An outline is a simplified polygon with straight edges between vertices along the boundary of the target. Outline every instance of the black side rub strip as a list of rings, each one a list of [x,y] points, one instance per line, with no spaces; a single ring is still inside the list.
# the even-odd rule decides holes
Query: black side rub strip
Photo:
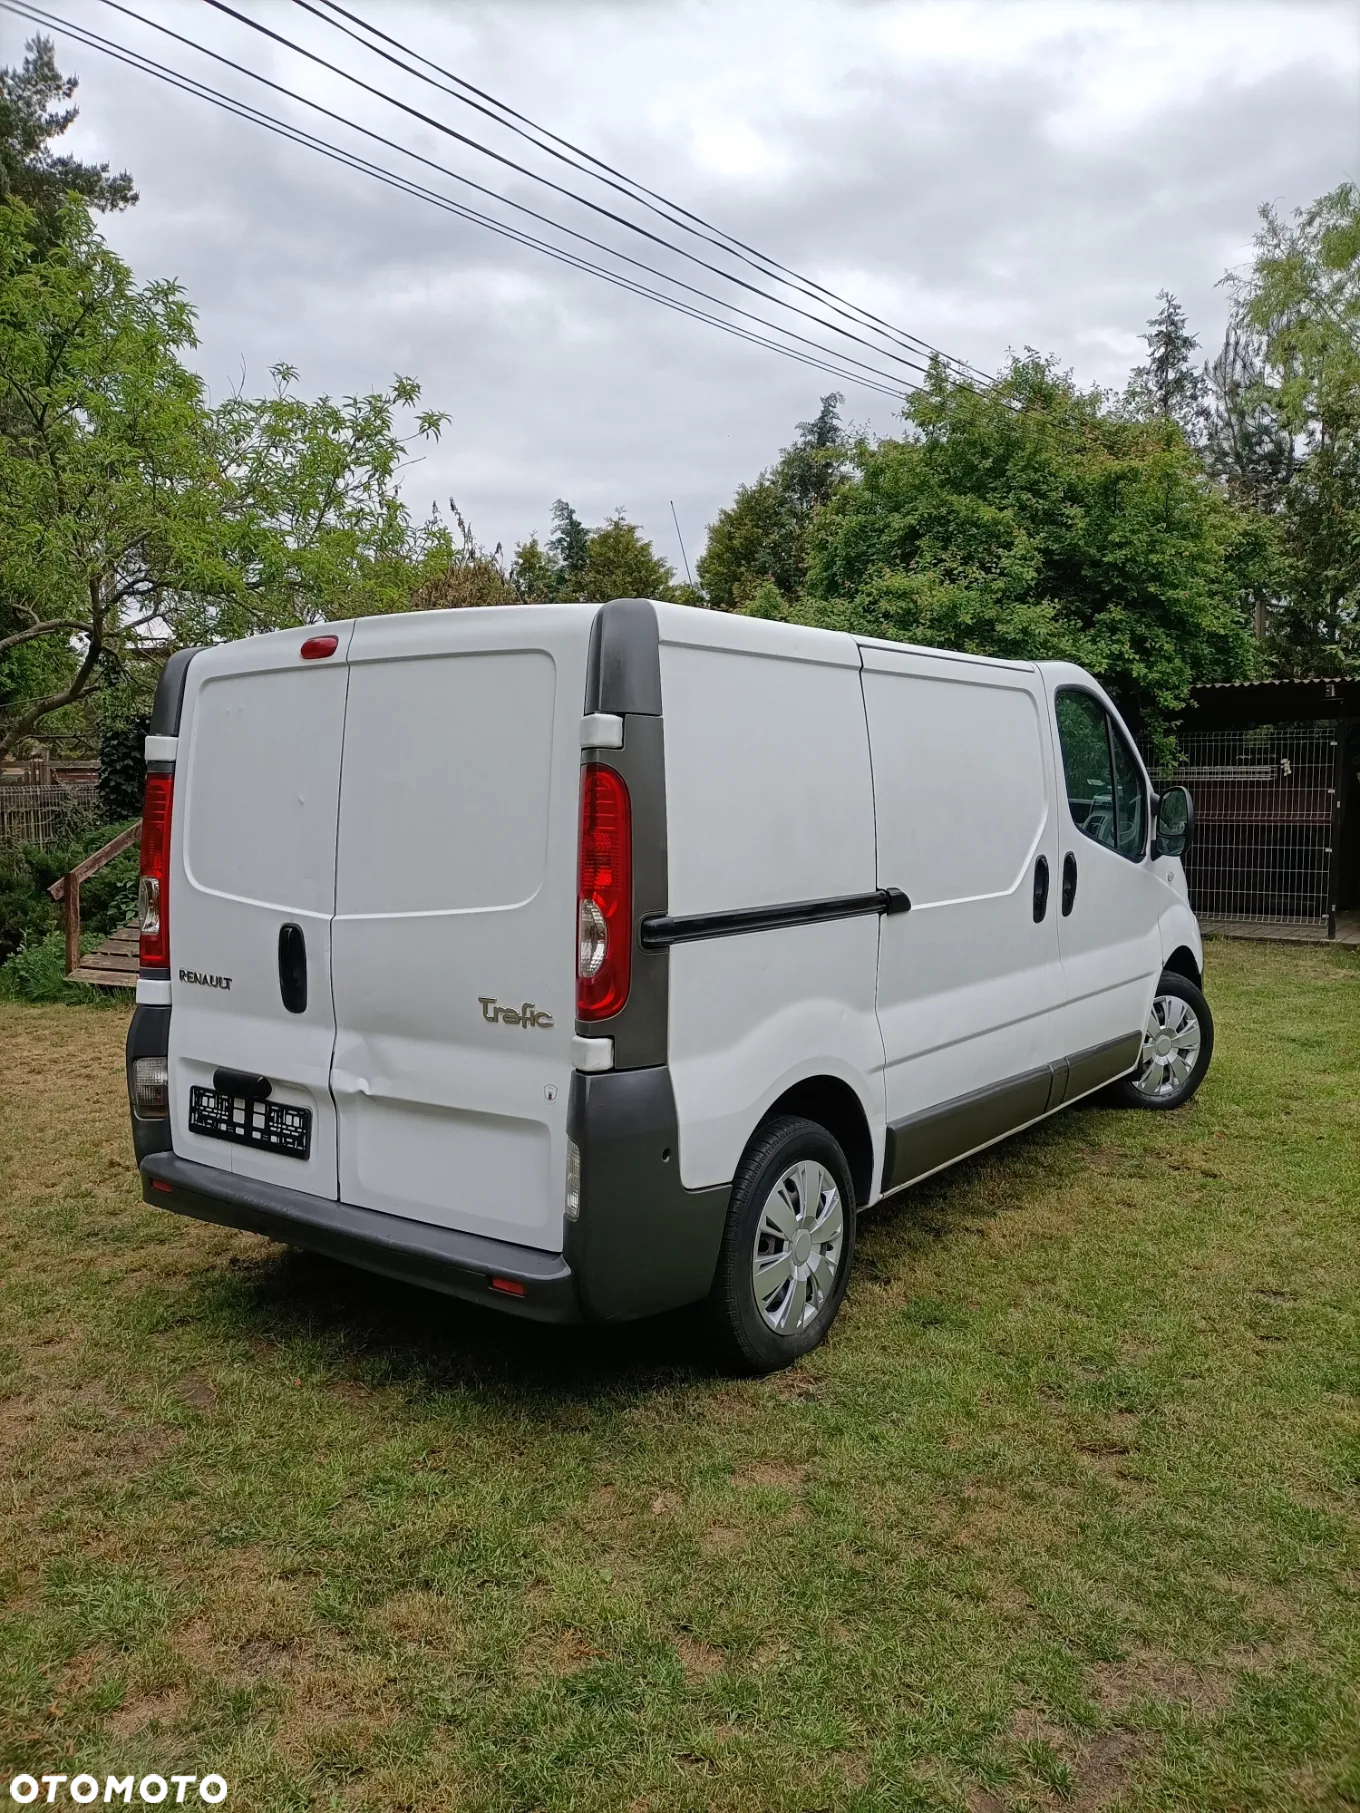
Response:
[[[890,888],[864,893],[720,912],[689,915],[651,915],[640,923],[640,942],[644,949],[660,949],[679,943],[877,914],[890,915],[910,911],[910,901],[901,889]]]

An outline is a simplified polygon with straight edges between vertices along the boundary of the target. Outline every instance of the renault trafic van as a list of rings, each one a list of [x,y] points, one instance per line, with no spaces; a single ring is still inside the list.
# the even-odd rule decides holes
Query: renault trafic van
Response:
[[[757,1371],[783,1366],[824,1336],[846,1291],[859,1209],[1111,1084],[1133,1107],[1176,1108],[1204,1079],[1214,1036],[1181,861],[1193,823],[1184,791],[1157,798],[1117,711],[1080,668],[985,659],[643,600],[405,614],[245,639],[171,657],[154,703],[142,845],[141,972],[126,1058],[133,1131],[146,1200],[544,1321],[612,1321],[702,1302],[730,1362]]]

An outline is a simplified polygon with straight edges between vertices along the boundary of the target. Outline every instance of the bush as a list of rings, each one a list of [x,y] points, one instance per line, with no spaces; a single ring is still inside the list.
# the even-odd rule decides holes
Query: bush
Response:
[[[84,858],[114,837],[122,826],[105,823],[71,832],[55,847],[0,848],[0,963],[61,927],[61,909],[46,890]],[[98,941],[126,922],[135,910],[139,862],[136,845],[85,882],[81,895],[82,931]]]
[[[65,946],[63,932],[54,931],[22,947],[0,965],[0,999],[41,1003],[108,1006],[122,1004],[122,991],[104,991],[82,983],[69,983],[65,977]],[[100,943],[100,935],[82,936],[82,949],[88,949]]]
[[[150,719],[144,715],[135,715],[124,722],[107,724],[100,737],[98,787],[101,805],[107,818],[112,821],[123,821],[140,816],[145,784],[144,740],[149,730]]]

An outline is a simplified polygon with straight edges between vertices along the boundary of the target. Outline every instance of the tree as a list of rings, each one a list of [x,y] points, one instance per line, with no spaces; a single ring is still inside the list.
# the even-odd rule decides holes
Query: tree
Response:
[[[1125,400],[1133,413],[1175,421],[1193,444],[1202,437],[1206,400],[1206,379],[1191,355],[1199,348],[1199,340],[1190,333],[1184,310],[1175,296],[1163,289],[1157,296],[1162,308],[1147,323],[1148,332],[1143,337],[1149,352],[1148,360],[1132,372]]]
[[[670,564],[656,554],[651,543],[619,510],[606,520],[604,525],[589,532],[586,564],[566,595],[599,602],[621,597],[647,597],[665,599],[672,595],[674,574]]]
[[[564,586],[570,587],[578,583],[585,569],[589,556],[590,534],[570,504],[561,498],[554,502],[551,513],[554,528],[548,543],[549,555],[556,565]]]
[[[1208,393],[1204,450],[1208,470],[1238,501],[1263,514],[1274,515],[1281,509],[1296,467],[1294,439],[1285,426],[1270,394],[1262,337],[1238,319],[1226,328],[1221,350],[1206,370]]]
[[[560,498],[553,506],[554,531],[544,548],[534,536],[517,547],[511,577],[520,596],[529,601],[579,600],[604,601],[621,597],[673,598],[677,595],[672,567],[656,554],[652,545],[619,509],[598,528],[587,528],[570,505]]]
[[[441,528],[414,532],[395,488],[405,446],[394,430],[394,412],[415,407],[419,388],[405,378],[373,396],[308,402],[294,394],[292,370],[278,367],[274,393],[260,400],[234,396],[214,411],[181,356],[194,344],[193,312],[174,283],[139,285],[95,231],[83,205],[68,203],[50,231],[23,203],[0,204],[0,755],[88,695],[102,673],[161,659],[174,645],[367,611],[405,608],[414,585],[449,560],[453,542]],[[418,413],[416,434],[437,434],[441,417]]]
[[[1262,208],[1251,271],[1227,278],[1234,300],[1236,330],[1259,349],[1259,364],[1244,395],[1284,477],[1277,504],[1286,571],[1282,594],[1271,609],[1270,636],[1276,666],[1282,673],[1360,672],[1360,185],[1347,181],[1285,220],[1270,205]]]
[[[1183,708],[1193,681],[1245,677],[1253,659],[1242,597],[1253,550],[1245,514],[1203,482],[1199,461],[1178,427],[1163,420],[1133,421],[1032,353],[1017,359],[986,393],[954,382],[938,363],[906,409],[907,435],[857,449],[854,481],[841,487],[817,516],[810,537],[807,597],[796,613],[810,621],[926,644],[1022,658],[1069,657],[1099,675],[1132,719],[1160,738]]]
[[[446,563],[440,564],[438,549],[442,551],[445,530],[437,515],[432,516],[423,531],[428,551],[425,557],[426,572],[411,593],[411,608],[421,610],[480,607],[520,603],[523,599],[511,575],[506,572],[500,543],[492,550],[481,545],[453,499],[449,499],[449,509],[458,533],[458,545],[449,547]]]
[[[808,532],[814,519],[842,483],[847,470],[848,442],[839,420],[840,393],[825,395],[816,418],[798,424],[794,441],[753,485],[740,487],[733,503],[721,512],[709,530],[707,545],[697,564],[700,584],[710,604],[720,610],[744,609],[764,585],[771,584],[788,600],[801,591],[806,572]]]
[[[27,42],[25,59],[20,69],[0,68],[0,203],[19,200],[47,221],[54,221],[71,194],[78,195],[88,206],[103,210],[128,208],[138,200],[130,175],[125,171],[110,177],[108,164],[93,165],[52,153],[50,143],[64,134],[78,117],[78,108],[59,106],[73,97],[79,80],[59,74],[51,40],[38,35]]]

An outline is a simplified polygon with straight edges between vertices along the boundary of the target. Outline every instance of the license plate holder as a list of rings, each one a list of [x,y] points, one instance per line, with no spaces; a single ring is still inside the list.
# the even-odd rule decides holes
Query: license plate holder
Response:
[[[306,1161],[310,1155],[312,1109],[276,1101],[233,1096],[208,1087],[194,1086],[190,1090],[189,1131],[200,1136],[219,1139]]]

